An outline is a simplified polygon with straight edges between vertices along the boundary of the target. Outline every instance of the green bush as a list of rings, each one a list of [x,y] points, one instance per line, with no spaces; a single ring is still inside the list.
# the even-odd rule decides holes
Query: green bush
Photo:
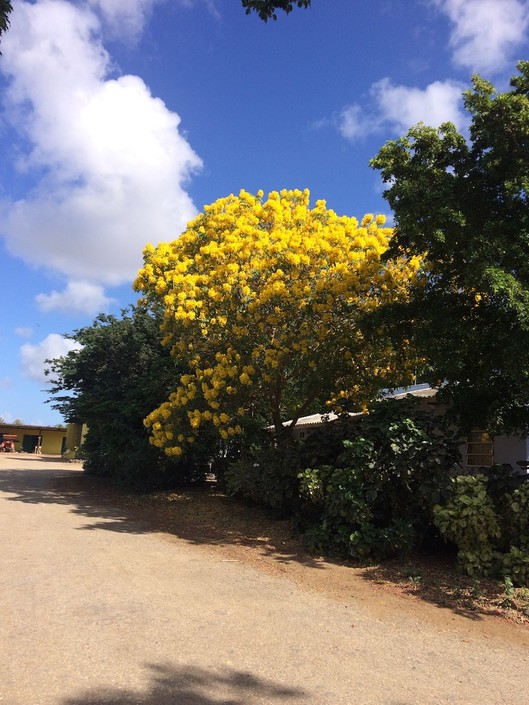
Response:
[[[305,524],[307,545],[314,550],[362,559],[379,559],[406,551],[419,544],[430,529],[433,507],[446,495],[453,466],[459,457],[454,436],[445,428],[443,419],[420,409],[418,399],[409,397],[403,400],[387,400],[373,404],[367,413],[341,425],[347,436],[341,439],[341,450],[333,462],[309,468],[300,473],[301,515]]]
[[[501,570],[504,577],[509,577],[515,586],[529,586],[529,552],[527,548],[521,549],[515,546],[511,546],[509,552],[502,556]]]
[[[137,429],[130,428],[130,435],[105,434],[103,428],[96,424],[88,428],[84,447],[87,455],[82,466],[88,474],[110,478],[116,485],[137,491],[146,491],[156,489],[166,489],[203,481],[209,469],[212,446],[205,442],[198,443],[185,455],[178,459],[170,458],[148,442],[148,435],[144,427],[137,424]]]
[[[474,576],[491,574],[493,555],[493,540],[500,537],[501,533],[493,503],[487,492],[487,478],[481,474],[477,476],[459,476],[452,479],[452,497],[442,506],[438,505],[434,506],[434,522],[446,539],[456,544],[458,548],[458,560],[464,571]]]
[[[506,491],[519,484],[520,478],[512,475],[512,469],[503,468],[499,474],[496,469],[486,475],[468,476],[459,476],[453,479],[451,496],[447,502],[434,508],[434,520],[444,538],[458,547],[458,562],[462,570],[472,576],[486,575],[509,580],[516,586],[529,586],[529,483],[519,486],[510,493]],[[492,475],[496,480],[490,481]]]
[[[236,497],[271,508],[283,515],[290,514],[298,503],[299,491],[299,482],[298,478],[300,450],[299,443],[293,440],[285,439],[275,445],[272,439],[267,439],[259,446],[253,446],[237,460],[231,463],[225,473],[224,478],[227,494]]]
[[[517,545],[522,548],[529,549],[529,484],[525,484],[520,487],[515,489],[513,493],[507,496],[507,514],[505,524],[510,533],[509,538],[510,545]]]

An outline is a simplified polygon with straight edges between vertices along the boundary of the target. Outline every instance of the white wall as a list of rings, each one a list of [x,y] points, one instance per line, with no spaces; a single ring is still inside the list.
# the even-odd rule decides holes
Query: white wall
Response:
[[[504,436],[499,436],[494,438],[494,460],[495,464],[500,464],[507,463],[513,466],[515,470],[520,469],[516,461],[525,461],[529,460],[528,447],[528,440],[526,437]]]

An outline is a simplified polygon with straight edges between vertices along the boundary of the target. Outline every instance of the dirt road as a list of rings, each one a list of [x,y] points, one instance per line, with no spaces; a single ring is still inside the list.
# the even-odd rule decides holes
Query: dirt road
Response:
[[[54,490],[57,477],[80,472],[79,467],[32,456],[1,454],[0,459],[0,703],[10,705],[252,705],[257,704],[370,705],[529,705],[529,637],[512,626],[491,635],[473,620],[423,619],[420,612],[377,610],[366,599],[333,600],[278,576],[272,576],[183,539],[166,540],[165,536],[122,516],[117,508],[95,502],[72,501]]]

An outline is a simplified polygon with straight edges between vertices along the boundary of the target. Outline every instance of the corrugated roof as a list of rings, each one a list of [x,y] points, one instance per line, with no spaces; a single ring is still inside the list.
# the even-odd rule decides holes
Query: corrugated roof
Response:
[[[400,399],[410,395],[416,397],[425,398],[434,397],[438,391],[426,385],[420,385],[416,387],[412,387],[391,393],[384,396],[383,399]],[[318,413],[299,418],[295,425],[296,429],[314,426],[321,426],[326,422],[335,420],[340,417],[332,411],[328,413],[318,414]],[[348,414],[352,417],[361,415],[361,412],[357,412]],[[283,427],[291,424],[293,420],[289,420],[283,423]],[[273,430],[272,426],[269,430]]]

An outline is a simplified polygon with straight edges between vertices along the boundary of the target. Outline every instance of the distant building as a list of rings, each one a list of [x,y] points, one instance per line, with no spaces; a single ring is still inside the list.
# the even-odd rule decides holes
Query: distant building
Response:
[[[5,436],[9,437],[10,442],[9,445],[14,447],[14,452],[39,453],[50,455],[60,455],[66,450],[67,434],[67,426],[62,426],[52,427],[21,424],[20,425],[10,424],[0,424],[0,444],[2,444]]]

